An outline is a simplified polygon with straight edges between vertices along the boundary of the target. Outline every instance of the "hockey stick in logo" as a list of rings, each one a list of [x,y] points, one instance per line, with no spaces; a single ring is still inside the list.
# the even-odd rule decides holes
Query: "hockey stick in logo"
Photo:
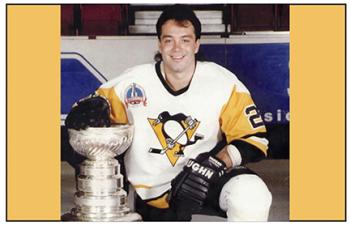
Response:
[[[198,122],[197,120],[193,119],[190,117],[188,117],[185,121],[187,127],[181,131],[181,132],[175,139],[169,138],[171,137],[166,138],[166,147],[162,149],[151,148],[150,147],[149,152],[157,154],[162,154],[166,153],[169,149],[173,149],[179,139],[189,130],[195,128]],[[199,139],[203,139],[203,136],[195,134],[195,141],[192,143],[194,143]],[[180,146],[180,149],[177,155],[183,155],[183,153]]]
[[[168,150],[173,148],[178,140],[191,128],[189,127],[188,127],[182,131],[175,139],[169,138],[166,139],[167,147],[163,149],[157,149],[151,148],[149,152],[153,153],[162,154],[163,154]]]

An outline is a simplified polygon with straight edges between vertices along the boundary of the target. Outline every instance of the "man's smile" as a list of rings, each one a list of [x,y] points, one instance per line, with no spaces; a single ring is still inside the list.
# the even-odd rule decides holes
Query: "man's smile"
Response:
[[[181,56],[170,56],[173,61],[180,61],[186,56],[183,55],[179,55]]]

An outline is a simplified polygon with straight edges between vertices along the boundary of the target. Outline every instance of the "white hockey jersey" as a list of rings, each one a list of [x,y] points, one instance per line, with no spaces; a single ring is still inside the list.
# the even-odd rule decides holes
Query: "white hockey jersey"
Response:
[[[169,204],[165,203],[165,194],[171,187],[170,182],[182,169],[189,158],[194,158],[200,153],[210,151],[220,140],[224,133],[228,144],[235,140],[240,140],[255,146],[266,154],[268,140],[253,135],[266,132],[265,126],[259,113],[254,104],[249,92],[236,76],[226,69],[214,63],[206,62],[197,62],[195,72],[189,86],[179,91],[173,91],[167,84],[161,71],[160,63],[140,65],[127,70],[123,74],[101,86],[96,92],[110,100],[112,109],[111,118],[115,123],[133,122],[135,126],[133,143],[125,155],[125,164],[127,177],[138,194],[144,200],[149,200],[148,204],[161,208],[167,208]]]

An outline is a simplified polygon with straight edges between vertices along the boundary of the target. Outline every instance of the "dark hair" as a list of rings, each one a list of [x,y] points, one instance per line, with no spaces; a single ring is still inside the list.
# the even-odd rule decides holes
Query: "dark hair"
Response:
[[[166,23],[169,20],[174,20],[184,25],[184,23],[188,21],[193,25],[195,32],[196,40],[200,39],[201,33],[201,23],[193,11],[188,5],[180,4],[176,4],[166,8],[162,13],[158,19],[156,26],[157,35],[159,40],[160,40],[161,36],[161,31],[162,25]],[[198,52],[195,56],[196,60],[201,61],[205,61],[206,59],[203,52],[202,52],[200,48]],[[156,52],[154,59],[157,62],[162,61],[162,57],[160,53]]]
[[[199,20],[192,9],[187,5],[181,4],[176,4],[166,8],[162,13],[158,19],[156,26],[157,35],[159,40],[160,40],[161,36],[161,31],[162,25],[168,21],[169,20],[174,20],[183,24],[188,21],[193,25],[195,32],[196,40],[200,39],[201,33],[201,24]]]

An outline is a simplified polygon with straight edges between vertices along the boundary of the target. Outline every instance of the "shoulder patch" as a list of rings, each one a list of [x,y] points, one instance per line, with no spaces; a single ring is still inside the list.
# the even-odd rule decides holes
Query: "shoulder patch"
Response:
[[[147,100],[145,92],[143,88],[139,85],[135,83],[131,83],[125,90],[124,95],[124,102],[127,108],[129,107],[133,107],[140,106],[141,103],[144,106],[148,105],[147,104]]]

